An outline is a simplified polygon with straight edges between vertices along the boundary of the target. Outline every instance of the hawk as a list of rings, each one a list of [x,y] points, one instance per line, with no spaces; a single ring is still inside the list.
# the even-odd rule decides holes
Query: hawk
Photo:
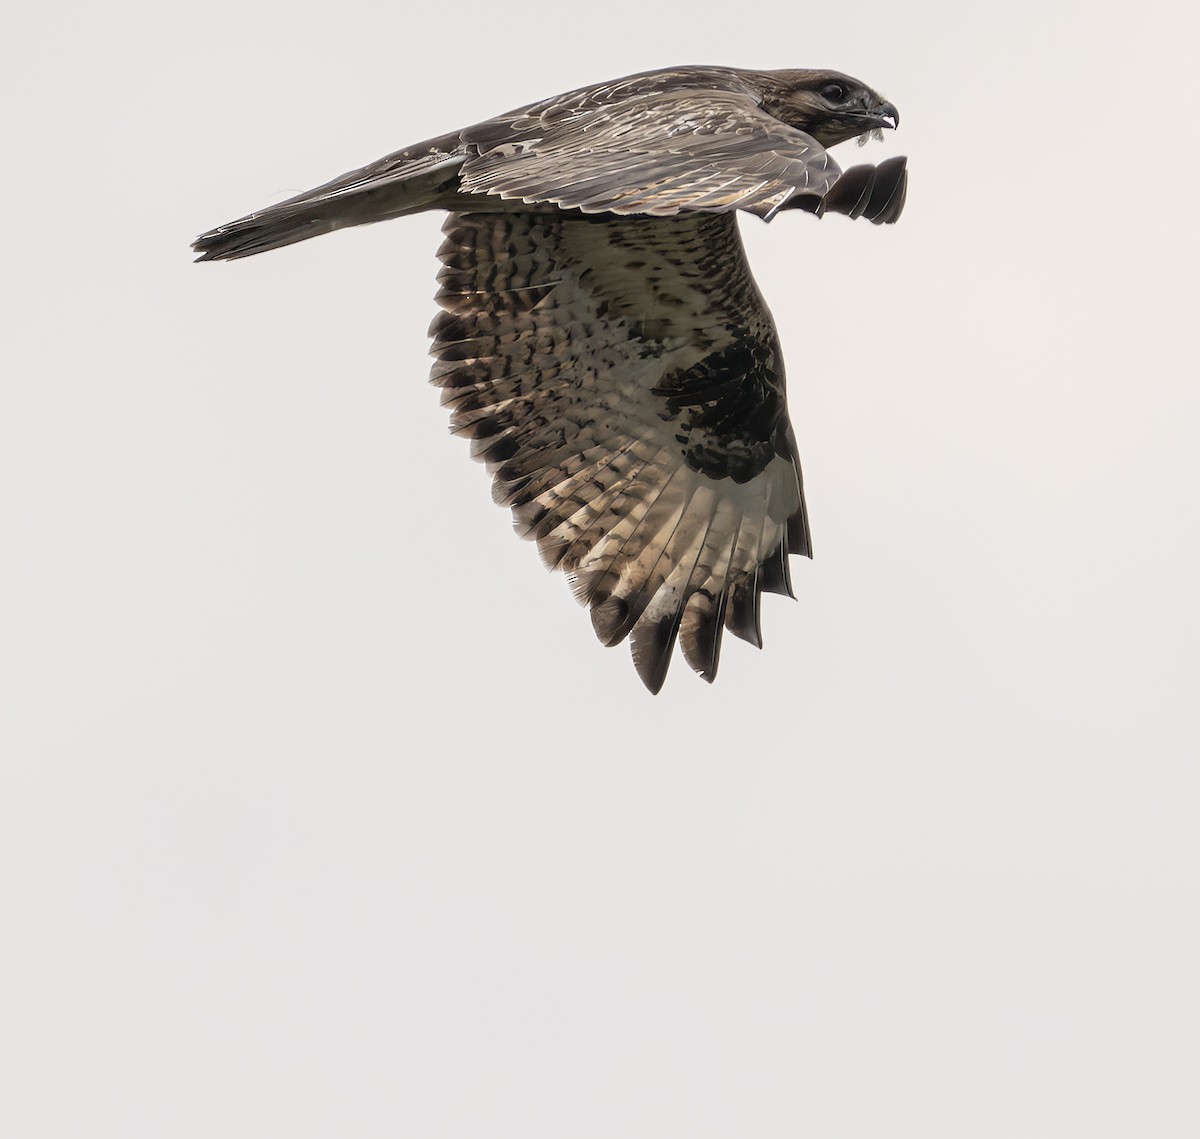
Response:
[[[899,125],[897,108],[859,81],[836,71],[679,67],[584,87],[407,148],[290,199],[204,233],[192,245],[203,261],[243,258],[342,228],[434,209],[447,210],[436,299],[442,310],[432,325],[433,379],[451,413],[451,427],[492,472],[494,500],[510,508],[519,534],[534,540],[547,567],[563,570],[606,646],[629,639],[638,676],[656,694],[664,682],[676,641],[689,665],[707,681],[715,679],[723,630],[761,647],[761,592],[791,593],[789,555],[812,555],[795,435],[788,417],[782,355],[773,320],[752,278],[735,219],[739,210],[769,221],[783,210],[841,213],[889,224],[900,216],[907,188],[904,157],[841,171],[827,148]]]

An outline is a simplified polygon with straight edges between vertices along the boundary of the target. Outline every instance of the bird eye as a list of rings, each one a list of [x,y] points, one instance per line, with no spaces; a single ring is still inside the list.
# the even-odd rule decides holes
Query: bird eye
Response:
[[[820,89],[820,93],[827,101],[835,103],[841,102],[846,98],[848,93],[846,88],[843,84],[833,82],[823,85]]]

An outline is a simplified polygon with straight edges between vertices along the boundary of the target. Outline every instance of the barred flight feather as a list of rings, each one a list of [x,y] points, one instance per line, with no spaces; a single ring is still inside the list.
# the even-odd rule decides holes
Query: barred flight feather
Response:
[[[787,581],[781,562],[791,534],[807,532],[798,460],[786,444],[766,457],[740,485],[720,469],[720,444],[690,453],[686,441],[702,436],[704,413],[748,377],[706,373],[696,413],[662,395],[665,385],[735,345],[750,344],[777,368],[759,378],[774,398],[768,435],[788,436],[781,369],[771,321],[747,270],[734,219],[728,215],[614,219],[601,226],[563,213],[452,213],[445,224],[439,300],[453,305],[432,323],[435,377],[452,412],[452,430],[472,438],[474,453],[492,468],[497,500],[512,507],[517,531],[535,540],[547,564],[567,571],[576,596],[591,607],[594,629],[605,645],[631,638],[636,668],[650,689],[661,686],[675,641],[706,680],[715,677],[720,637],[711,626],[723,619],[734,634],[759,645],[758,593]],[[525,304],[508,285],[531,278],[556,282]],[[652,339],[638,333],[648,323],[661,333]]]

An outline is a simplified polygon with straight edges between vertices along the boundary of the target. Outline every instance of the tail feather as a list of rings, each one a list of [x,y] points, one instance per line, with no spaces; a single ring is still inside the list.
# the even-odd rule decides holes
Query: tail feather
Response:
[[[381,221],[433,208],[455,191],[463,155],[455,152],[457,135],[409,148],[311,190],[200,235],[192,244],[199,261],[240,259],[343,228]]]

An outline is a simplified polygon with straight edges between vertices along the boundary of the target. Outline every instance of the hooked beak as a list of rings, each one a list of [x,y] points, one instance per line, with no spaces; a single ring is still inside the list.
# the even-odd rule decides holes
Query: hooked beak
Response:
[[[890,102],[883,102],[872,108],[868,109],[862,117],[865,129],[898,129],[900,118],[897,108]]]
[[[847,140],[857,136],[860,146],[872,137],[882,139],[882,129],[896,129],[899,122],[899,113],[894,104],[882,100],[874,106],[868,106],[865,102],[857,108],[845,110],[829,117],[838,129],[836,136],[833,131],[827,132],[834,142]]]

